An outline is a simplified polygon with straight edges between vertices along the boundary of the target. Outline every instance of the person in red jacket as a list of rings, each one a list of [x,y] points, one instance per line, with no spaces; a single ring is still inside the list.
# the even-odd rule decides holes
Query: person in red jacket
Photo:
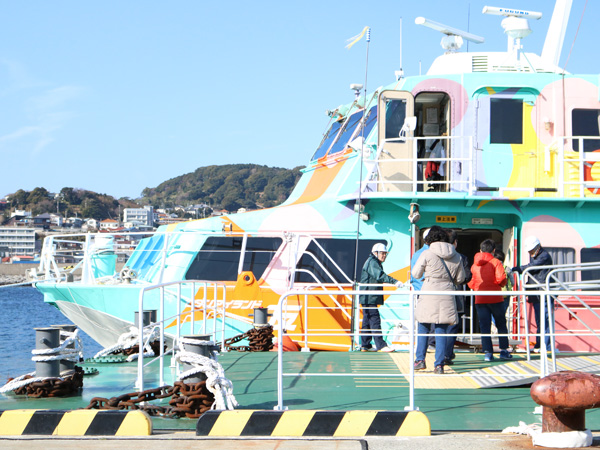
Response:
[[[490,336],[492,319],[493,316],[499,335],[500,359],[504,360],[511,359],[512,355],[508,351],[508,333],[502,294],[495,296],[475,296],[475,307],[477,311],[482,339],[482,347],[485,354],[485,361],[494,361],[492,341]],[[500,291],[507,282],[505,270],[501,262],[493,256],[495,245],[494,240],[486,239],[480,245],[480,252],[475,255],[472,267],[472,280],[467,284],[473,291]]]

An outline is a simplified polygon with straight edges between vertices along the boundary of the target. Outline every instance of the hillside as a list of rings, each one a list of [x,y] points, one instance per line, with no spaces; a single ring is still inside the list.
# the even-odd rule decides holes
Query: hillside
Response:
[[[272,207],[284,201],[289,195],[300,177],[300,168],[291,169],[277,168],[252,164],[235,164],[229,165],[200,167],[193,172],[163,182],[158,187],[144,189],[140,198],[134,200],[127,198],[116,199],[108,194],[100,194],[83,189],[65,187],[57,194],[53,194],[43,187],[37,187],[31,191],[19,190],[6,196],[9,201],[0,203],[0,209],[4,209],[0,223],[10,217],[10,213],[16,209],[31,211],[34,216],[44,213],[60,212],[64,217],[75,216],[99,219],[118,218],[123,208],[134,208],[143,205],[151,205],[155,208],[171,208],[179,205],[206,204],[215,209],[224,209],[235,211],[242,207],[249,209]]]
[[[235,164],[231,165],[211,166],[198,168],[194,172],[180,176],[164,182],[154,188],[147,188],[142,192],[142,196],[138,201],[143,204],[149,204],[159,208],[164,207],[168,208],[177,205],[199,204],[203,203],[209,205],[213,208],[221,208],[230,211],[235,211],[242,207],[251,209],[272,207],[283,202],[289,195],[300,177],[300,168],[288,169],[271,167],[252,164]]]

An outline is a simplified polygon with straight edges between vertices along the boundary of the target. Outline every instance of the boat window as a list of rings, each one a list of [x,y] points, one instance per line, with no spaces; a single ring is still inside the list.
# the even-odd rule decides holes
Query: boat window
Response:
[[[518,99],[492,98],[490,108],[490,143],[495,144],[523,144],[523,111],[522,100]]]
[[[329,155],[335,154],[340,152],[344,150],[346,146],[353,134],[363,115],[363,110],[355,113],[350,116],[339,135],[338,139],[335,142],[329,152]]]
[[[600,248],[581,248],[580,253],[581,263],[590,263],[595,262],[600,264]],[[595,270],[581,270],[581,277],[582,281],[596,281],[600,280],[600,269]]]
[[[551,257],[554,265],[560,265],[575,264],[575,251],[573,248],[551,247],[544,247]],[[574,282],[576,279],[575,274],[575,271],[570,272],[560,272],[555,275],[560,281],[565,283]]]
[[[600,136],[599,122],[600,120],[600,110],[594,109],[574,109],[572,112],[572,134],[574,137],[581,136]],[[600,139],[584,139],[583,145],[584,149],[584,152],[594,151],[600,148]],[[574,151],[579,151],[579,140],[575,139],[573,141],[573,147]]]
[[[311,159],[313,161],[318,159],[324,156],[327,152],[333,141],[338,134],[339,131],[343,122],[344,121],[335,121],[331,126],[323,138],[323,140]]]
[[[406,99],[390,99],[386,101],[386,108],[385,139],[399,139],[400,131],[404,123],[406,115],[406,106],[407,102]]]
[[[295,278],[295,282],[315,283],[319,282],[324,283],[347,283],[353,279],[352,274],[354,268],[355,250],[355,241],[347,239],[316,239],[310,243],[296,266],[296,270],[305,270],[302,272],[297,272]],[[359,245],[357,269],[357,273],[359,274],[375,243],[387,243],[382,240],[360,240]],[[316,244],[318,243],[323,249],[323,250]],[[335,267],[334,262],[339,268]],[[355,279],[359,279],[358,275]]]
[[[239,262],[243,239],[242,237],[209,237],[193,260],[186,274],[186,279],[193,279],[213,281],[237,281]],[[248,237],[244,259],[243,271],[252,271],[256,279],[260,278],[282,243],[282,238]]]

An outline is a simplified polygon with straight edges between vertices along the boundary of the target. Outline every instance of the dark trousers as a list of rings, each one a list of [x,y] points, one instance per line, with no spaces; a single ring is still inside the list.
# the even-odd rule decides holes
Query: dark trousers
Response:
[[[540,296],[528,296],[528,302],[531,303],[534,309],[534,316],[538,335],[541,331],[541,323],[540,319],[541,311],[540,300]],[[545,330],[546,332],[545,341],[547,349],[550,349],[551,345],[551,337],[547,334],[551,332],[550,325],[550,312],[548,307],[546,307],[545,314]],[[536,337],[536,343],[534,348],[540,348],[540,339]],[[554,306],[554,299],[551,299],[550,308],[553,312]]]
[[[363,316],[361,336],[361,347],[366,348],[372,348],[371,341],[373,339],[376,349],[379,350],[387,346],[387,344],[381,335],[381,320],[378,308],[374,305],[370,306],[363,306]],[[376,333],[379,335],[374,335],[370,333]]]
[[[492,316],[493,318],[499,335],[505,335],[498,337],[499,341],[499,346],[501,350],[507,350],[509,345],[507,334],[508,333],[506,323],[504,302],[500,302],[498,303],[477,304],[475,305],[478,315],[481,334],[490,334],[491,330]],[[485,353],[493,353],[492,340],[490,336],[482,336],[482,348]]]

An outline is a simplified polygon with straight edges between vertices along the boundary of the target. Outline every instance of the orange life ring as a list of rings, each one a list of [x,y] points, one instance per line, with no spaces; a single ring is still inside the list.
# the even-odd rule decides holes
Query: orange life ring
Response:
[[[600,180],[595,180],[592,176],[592,169],[594,165],[594,164],[599,161],[591,161],[587,162],[584,162],[584,181],[588,182],[592,182],[597,181],[600,183]],[[590,187],[586,188],[591,192],[596,195],[600,190],[600,186],[592,188]],[[600,149],[596,149],[598,150],[594,150],[594,152],[600,152]]]

